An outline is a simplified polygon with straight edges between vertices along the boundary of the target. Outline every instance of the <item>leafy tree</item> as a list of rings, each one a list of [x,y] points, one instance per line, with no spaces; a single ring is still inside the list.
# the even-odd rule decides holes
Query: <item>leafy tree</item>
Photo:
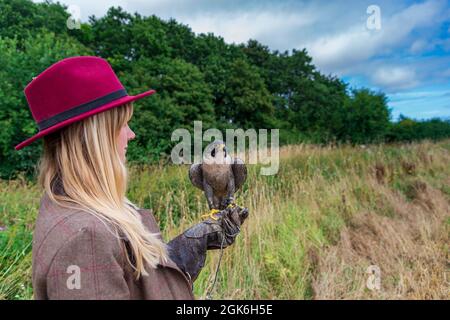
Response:
[[[16,38],[20,40],[27,38],[30,34],[39,33],[44,29],[55,34],[67,33],[66,23],[69,15],[65,10],[67,8],[59,4],[55,4],[49,1],[41,3],[34,3],[29,0],[0,0],[0,37]]]
[[[377,142],[383,140],[388,130],[391,110],[388,108],[386,96],[382,93],[375,93],[367,89],[358,89],[352,91],[352,95],[347,101],[346,108],[347,110],[344,130],[342,136],[346,140],[356,143]]]
[[[410,141],[422,139],[429,139],[436,140],[450,137],[450,120],[434,119],[419,121],[409,118],[401,114],[397,122],[390,125],[389,130],[386,136],[387,141]]]
[[[136,103],[135,114],[131,124],[136,133],[136,142],[143,150],[130,149],[130,155],[135,160],[142,160],[150,155],[150,159],[156,159],[161,152],[169,152],[171,145],[171,133],[178,128],[185,128],[192,131],[194,119],[203,121],[204,127],[214,126],[215,120],[212,95],[209,87],[205,82],[203,74],[193,65],[179,59],[161,58],[155,59],[142,58],[134,64],[131,72],[121,75],[124,85],[131,88],[131,92],[142,92],[150,88],[155,89],[157,93]]]
[[[78,35],[78,39],[82,41],[87,41],[84,44],[92,49],[94,54],[108,59],[115,70],[119,71],[129,68],[129,62],[134,59],[135,53],[132,46],[132,29],[133,17],[130,13],[125,12],[119,7],[111,7],[104,17],[98,19],[94,17],[90,17],[90,28],[83,28]]]
[[[269,128],[271,123],[271,118],[274,112],[270,94],[265,85],[263,80],[259,74],[257,68],[250,65],[246,60],[240,59],[234,62],[227,74],[228,78],[226,82],[226,89],[224,97],[223,104],[217,106],[218,115],[220,120],[232,123],[245,128]]]
[[[265,45],[253,39],[244,44],[227,44],[222,37],[210,33],[195,35],[189,27],[171,19],[166,21],[155,16],[142,16],[137,13],[131,14],[118,7],[111,7],[103,18],[92,17],[78,29],[68,29],[66,22],[69,17],[66,6],[48,1],[36,4],[30,0],[0,0],[0,126],[0,178],[10,178],[22,171],[31,176],[40,153],[41,143],[35,143],[17,153],[14,149],[14,145],[38,132],[22,91],[31,79],[56,61],[75,55],[98,55],[108,60],[132,95],[152,88],[158,90],[155,95],[136,102],[135,113],[131,125],[137,135],[136,141],[130,145],[129,160],[138,163],[147,163],[157,160],[171,149],[171,133],[176,127],[192,130],[193,120],[202,120],[205,127],[230,128],[280,128],[281,143],[297,143],[303,141],[326,143],[334,140],[355,143],[364,143],[382,141],[411,141],[419,139],[438,139],[450,137],[450,120],[434,119],[422,121],[401,117],[398,122],[390,122],[390,113],[385,95],[364,88],[348,90],[346,83],[331,75],[326,75],[317,70],[307,50],[272,51]]]
[[[91,54],[90,50],[86,48],[68,36],[57,36],[53,33],[45,32],[23,39],[23,49],[19,49],[19,43],[18,39],[0,38],[0,84],[0,99],[2,103],[0,109],[0,125],[2,129],[0,133],[0,178],[13,177],[17,171],[23,171],[28,174],[32,174],[41,149],[40,143],[35,143],[19,151],[14,150],[14,146],[34,134],[38,131],[27,104],[23,91],[26,85],[36,76],[52,64],[66,57],[83,54]]]

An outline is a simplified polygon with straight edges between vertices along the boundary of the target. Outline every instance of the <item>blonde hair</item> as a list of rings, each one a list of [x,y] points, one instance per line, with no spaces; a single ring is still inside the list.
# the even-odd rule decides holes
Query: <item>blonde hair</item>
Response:
[[[148,275],[145,269],[146,264],[153,268],[162,261],[167,261],[167,249],[157,233],[150,233],[143,224],[138,209],[126,196],[128,177],[127,168],[120,158],[118,147],[118,139],[121,128],[131,119],[134,106],[130,103],[102,112],[70,125],[61,131],[49,135],[44,138],[44,150],[38,166],[39,173],[38,180],[39,184],[54,202],[68,208],[81,208],[98,218],[107,225],[113,227],[113,232],[119,240],[121,235],[125,236],[131,247],[133,262],[127,254],[128,262],[134,270],[137,279],[142,275]],[[58,193],[55,188],[59,184],[64,192]]]

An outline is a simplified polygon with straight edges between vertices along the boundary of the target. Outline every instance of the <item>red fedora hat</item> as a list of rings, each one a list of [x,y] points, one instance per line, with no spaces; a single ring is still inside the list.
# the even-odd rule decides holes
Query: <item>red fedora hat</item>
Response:
[[[68,125],[93,115],[155,93],[155,90],[149,90],[134,96],[129,96],[108,62],[102,58],[91,56],[79,56],[64,59],[52,65],[32,80],[26,87],[24,92],[33,117],[39,129],[38,133],[17,145],[14,149],[19,150],[36,140]]]

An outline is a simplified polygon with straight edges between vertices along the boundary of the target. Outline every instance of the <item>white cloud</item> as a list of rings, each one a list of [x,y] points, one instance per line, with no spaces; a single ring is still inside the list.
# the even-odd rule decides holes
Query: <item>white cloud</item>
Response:
[[[405,92],[395,93],[390,95],[391,101],[401,102],[420,99],[426,99],[431,97],[436,98],[448,96],[450,96],[450,90],[435,90],[431,91],[417,91]]]
[[[156,15],[164,19],[172,17],[181,23],[188,24],[195,33],[212,32],[223,37],[228,42],[246,42],[250,37],[273,49],[284,50],[307,48],[313,58],[313,62],[321,71],[351,78],[358,79],[358,85],[381,88],[389,93],[406,90],[422,85],[436,83],[447,83],[450,77],[449,56],[423,56],[425,52],[435,49],[450,51],[450,39],[439,39],[438,33],[444,21],[450,22],[450,11],[449,0],[417,0],[417,4],[411,4],[410,0],[400,0],[396,1],[378,0],[375,3],[381,8],[381,30],[367,30],[365,21],[369,16],[366,12],[367,7],[374,2],[370,0],[313,1],[281,0],[148,0],[58,0],[67,5],[74,4],[80,7],[82,20],[86,21],[89,15],[103,16],[110,6],[120,6],[129,13],[137,12],[143,16]],[[44,0],[33,0],[40,3]]]
[[[338,33],[325,35],[311,42],[297,45],[300,47],[304,45],[312,55],[316,64],[323,70],[327,72],[335,72],[339,74],[351,71],[352,67],[359,63],[364,62],[378,55],[388,54],[399,48],[403,47],[411,41],[411,33],[417,29],[439,25],[436,23],[443,19],[442,14],[445,5],[444,1],[432,0],[423,3],[411,5],[402,11],[389,17],[383,16],[383,8],[381,8],[382,22],[381,30],[377,31],[373,31],[366,29],[365,23],[356,24],[350,27],[346,30],[340,30]]]
[[[115,7],[119,6],[126,11],[130,11],[135,8],[132,7],[129,0],[101,0],[97,1],[87,0],[59,0],[57,1],[67,6],[78,6],[80,10],[80,17],[81,21],[86,22],[90,16],[94,15],[97,17],[103,16],[107,11],[111,7]],[[32,1],[37,3],[41,2],[45,2],[45,0],[34,0]]]
[[[305,27],[313,24],[315,20],[314,16],[309,14],[292,12],[288,13],[280,11],[274,12],[245,12],[219,13],[199,15],[185,19],[184,22],[190,26],[194,32],[201,33],[212,32],[223,37],[229,43],[234,42],[238,43],[247,42],[249,38],[256,39],[271,37],[276,40],[285,36],[286,30]]]
[[[412,88],[418,84],[417,76],[415,71],[410,68],[404,67],[384,67],[376,70],[371,78],[374,84],[383,88],[390,90],[397,89],[395,90]]]
[[[418,39],[413,42],[410,48],[411,55],[412,54],[419,54],[429,50],[431,50],[434,48],[434,44],[433,44],[429,42],[424,39]]]

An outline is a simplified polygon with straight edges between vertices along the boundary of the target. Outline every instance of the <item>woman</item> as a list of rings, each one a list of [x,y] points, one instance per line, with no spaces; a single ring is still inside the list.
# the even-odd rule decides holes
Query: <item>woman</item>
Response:
[[[134,139],[135,135],[128,125],[133,113],[133,101],[155,93],[153,89],[135,96],[129,96],[107,61],[100,58],[87,56],[67,58],[53,65],[32,80],[25,90],[28,103],[40,132],[15,147],[19,150],[42,137],[44,141],[43,154],[40,161],[38,182],[44,191],[33,237],[33,252],[32,279],[35,299],[193,299],[193,283],[204,264],[207,250],[220,248],[232,244],[240,226],[248,215],[248,211],[238,206],[221,211],[217,222],[210,219],[198,224],[166,244],[161,237],[159,228],[151,211],[138,208],[126,198],[127,183],[126,154],[128,141]]]

